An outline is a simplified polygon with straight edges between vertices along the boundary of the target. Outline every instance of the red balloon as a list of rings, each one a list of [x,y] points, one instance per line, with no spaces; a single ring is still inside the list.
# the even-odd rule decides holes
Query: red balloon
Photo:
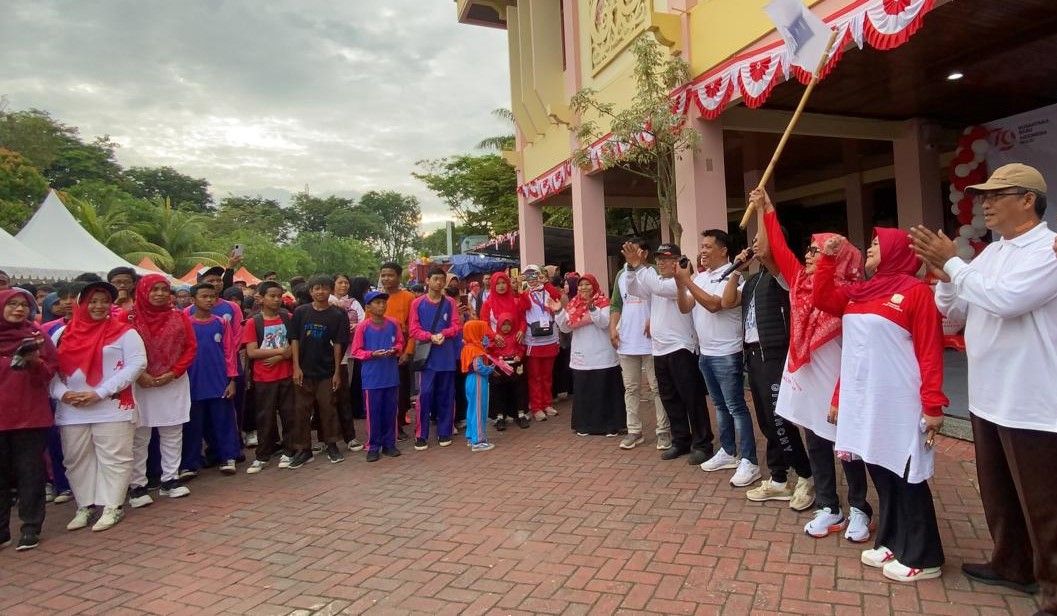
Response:
[[[989,132],[987,128],[983,126],[978,125],[973,127],[970,132],[966,137],[967,141],[971,142],[980,139],[987,139]]]
[[[971,212],[962,212],[958,214],[957,219],[961,225],[966,225],[971,224],[973,216]]]
[[[971,213],[973,208],[973,203],[972,198],[968,197],[963,197],[958,203],[958,207],[961,212],[967,212]]]
[[[974,154],[970,147],[959,147],[953,160],[953,164],[967,164],[973,161]]]

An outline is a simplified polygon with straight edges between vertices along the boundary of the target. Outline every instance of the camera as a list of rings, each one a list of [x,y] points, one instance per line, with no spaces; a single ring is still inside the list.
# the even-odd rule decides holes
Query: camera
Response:
[[[679,258],[678,264],[680,268],[685,269],[690,267],[690,261],[688,257],[684,255]]]

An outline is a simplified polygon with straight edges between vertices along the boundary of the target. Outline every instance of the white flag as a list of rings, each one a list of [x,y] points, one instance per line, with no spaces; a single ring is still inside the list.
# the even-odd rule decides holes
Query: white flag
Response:
[[[791,63],[809,72],[814,73],[826,52],[831,29],[818,17],[811,12],[800,0],[772,0],[764,9],[771,18],[789,50]]]

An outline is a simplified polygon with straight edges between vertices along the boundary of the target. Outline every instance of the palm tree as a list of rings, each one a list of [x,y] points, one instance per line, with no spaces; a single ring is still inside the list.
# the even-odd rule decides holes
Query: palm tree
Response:
[[[129,218],[127,212],[117,207],[112,207],[104,202],[96,204],[65,193],[61,196],[63,202],[79,223],[91,236],[111,250],[126,259],[131,259],[131,255],[136,253],[151,254],[157,248],[138,232],[130,227]]]
[[[515,136],[512,134],[489,137],[482,140],[477,144],[477,148],[482,149],[493,149],[501,152],[504,151],[514,150],[516,142]],[[514,116],[511,110],[504,108],[497,108],[492,111],[492,115],[498,119],[506,121],[513,127],[516,123]]]
[[[150,218],[134,226],[135,232],[144,238],[147,243],[141,251],[130,253],[129,258],[141,259],[147,255],[164,270],[174,273],[182,272],[198,263],[210,265],[219,265],[227,260],[223,254],[201,249],[210,217],[198,213],[173,209],[168,198],[153,202]]]

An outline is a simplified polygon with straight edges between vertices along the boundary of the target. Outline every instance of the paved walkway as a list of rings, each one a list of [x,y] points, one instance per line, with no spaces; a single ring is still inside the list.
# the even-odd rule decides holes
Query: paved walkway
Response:
[[[568,431],[568,405],[558,419],[495,435],[495,451],[471,455],[458,439],[454,447],[417,452],[367,465],[359,453],[336,466],[320,458],[296,472],[269,468],[257,476],[224,477],[210,471],[190,484],[193,495],[131,512],[123,523],[106,533],[64,531],[74,505],[49,506],[44,543],[34,552],[0,551],[0,614],[84,613],[103,614],[528,614],[868,614],[1031,614],[1036,609],[1033,597],[971,584],[957,572],[962,561],[982,558],[991,546],[965,444],[944,442],[933,484],[948,561],[943,578],[914,586],[891,583],[859,563],[859,548],[835,537],[815,541],[800,530],[807,517],[779,503],[753,504],[728,485],[726,472],[707,474],[683,462],[662,462],[653,446],[623,453],[613,438],[577,438]]]

